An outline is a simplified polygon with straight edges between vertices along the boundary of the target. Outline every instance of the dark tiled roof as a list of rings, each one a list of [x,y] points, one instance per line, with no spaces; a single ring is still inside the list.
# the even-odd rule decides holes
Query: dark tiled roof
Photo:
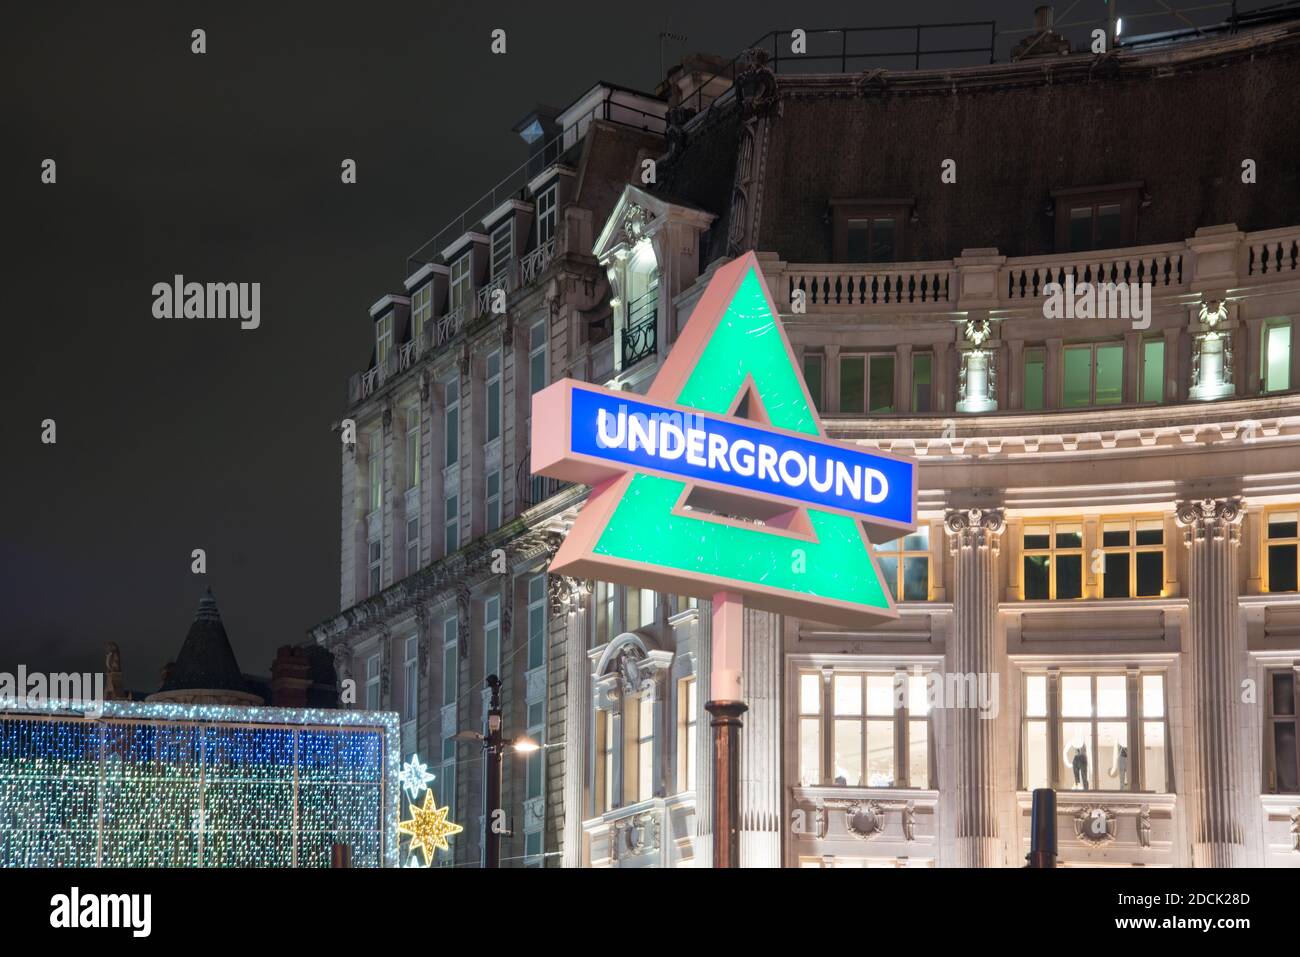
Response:
[[[181,649],[159,692],[179,691],[197,689],[249,691],[248,683],[241,671],[231,646],[210,588],[208,588],[200,601],[194,618]]]

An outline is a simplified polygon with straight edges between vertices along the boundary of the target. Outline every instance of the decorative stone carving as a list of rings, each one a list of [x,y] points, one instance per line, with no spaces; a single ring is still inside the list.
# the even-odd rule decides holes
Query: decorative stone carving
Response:
[[[1221,300],[1210,300],[1201,304],[1199,315],[1199,328],[1193,335],[1191,381],[1188,398],[1195,400],[1210,400],[1230,395],[1235,392],[1232,348],[1234,323],[1228,321],[1227,304]]]
[[[682,156],[687,142],[686,124],[696,114],[693,109],[680,106],[668,108],[665,115],[665,131],[664,136],[668,149],[658,162],[660,166],[670,165]]]
[[[418,669],[421,676],[427,677],[429,672],[431,639],[430,630],[431,613],[428,607],[421,604],[416,610],[417,632],[417,643]]]
[[[556,617],[574,614],[579,611],[586,596],[590,590],[590,582],[561,575],[548,575],[548,595],[551,614]]]
[[[871,839],[882,832],[884,827],[884,809],[878,802],[854,802],[845,809],[846,825],[847,830],[854,836],[863,840]]]
[[[1243,511],[1241,499],[1237,498],[1222,499],[1206,498],[1198,500],[1179,502],[1176,507],[1176,518],[1179,524],[1185,527],[1185,544],[1190,545],[1196,538],[1225,538],[1239,544],[1239,526]]]
[[[915,840],[914,832],[915,826],[915,802],[909,800],[904,807],[902,813],[901,824],[904,837],[906,841],[910,842]]]
[[[660,826],[657,812],[643,812],[615,822],[612,829],[611,856],[617,860],[644,855],[658,850],[660,846]]]
[[[1293,850],[1300,854],[1300,807],[1296,807],[1292,812],[1290,818],[1291,826],[1290,830],[1292,841]]]
[[[736,75],[734,84],[737,98],[745,118],[766,115],[777,102],[777,82],[774,72],[767,66],[771,55],[763,48],[751,48],[742,54],[740,60],[743,67]]]
[[[391,428],[393,420],[393,412],[391,399],[386,399],[383,409],[382,418],[382,422],[385,432]]]
[[[337,687],[341,693],[345,684],[353,679],[353,658],[351,649],[346,643],[340,643],[333,648],[333,662],[335,671]]]
[[[462,580],[456,583],[456,599],[458,611],[458,628],[459,654],[463,656],[469,654],[470,648],[470,620],[472,605],[472,595],[467,583]]]
[[[1115,840],[1117,823],[1116,815],[1104,806],[1081,806],[1074,815],[1074,830],[1077,838],[1093,846],[1100,846],[1110,843]]]
[[[1138,815],[1137,826],[1139,842],[1140,846],[1148,849],[1151,845],[1151,825],[1150,806],[1145,804],[1140,807]]]
[[[991,510],[978,508],[949,510],[945,514],[945,527],[952,537],[951,548],[954,552],[964,547],[980,547],[997,544],[997,534],[1002,530],[1004,522],[1004,513],[1001,509]]]
[[[635,203],[629,203],[624,212],[621,227],[622,241],[629,246],[634,246],[648,235],[652,217],[645,208]]]
[[[421,372],[419,380],[419,394],[422,403],[428,403],[430,396],[430,384],[427,372]]]
[[[965,322],[964,335],[969,345],[962,347],[959,374],[959,398],[955,409],[960,412],[988,412],[997,410],[996,393],[996,364],[994,350],[984,347],[984,343],[992,337],[992,325],[988,319],[970,319]]]

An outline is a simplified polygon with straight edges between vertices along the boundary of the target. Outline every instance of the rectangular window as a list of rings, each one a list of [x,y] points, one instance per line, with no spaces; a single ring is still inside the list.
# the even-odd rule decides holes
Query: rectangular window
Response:
[[[1040,410],[1044,408],[1045,380],[1045,351],[1042,347],[1024,349],[1024,379],[1022,407],[1027,410]]]
[[[538,574],[529,578],[528,593],[528,666],[529,670],[541,667],[546,663],[546,575]]]
[[[801,785],[817,785],[829,777],[831,785],[854,787],[897,787],[928,788],[934,786],[930,769],[930,722],[926,676],[908,676],[900,672],[867,673],[836,670],[830,681],[830,715],[823,717],[823,675],[819,672],[799,673],[799,772]],[[831,762],[829,770],[821,771],[826,756]],[[828,753],[822,749],[829,740]]]
[[[893,413],[894,409],[894,384],[895,356],[891,354],[874,354],[869,356],[857,355],[841,355],[840,360],[840,412],[855,413]]]
[[[637,801],[644,801],[654,797],[654,787],[653,764],[655,738],[654,717],[654,702],[652,696],[643,694],[637,697],[638,718],[636,743],[637,763]]]
[[[543,796],[544,768],[544,750],[538,750],[525,755],[526,800],[533,800]]]
[[[928,352],[912,354],[912,397],[911,412],[927,413],[933,410],[933,354]]]
[[[368,578],[369,588],[368,595],[372,596],[378,594],[381,589],[382,555],[382,542],[379,538],[368,543]]]
[[[1122,401],[1123,375],[1123,345],[1119,343],[1094,343],[1065,346],[1063,367],[1062,404],[1065,408],[1117,404]]]
[[[801,786],[817,786],[823,784],[822,761],[822,675],[817,672],[799,673],[799,724],[798,729],[799,751],[799,782]]]
[[[380,654],[376,653],[367,657],[366,670],[366,711],[378,711],[381,705],[380,696],[380,675],[381,671]]]
[[[391,353],[393,342],[393,315],[391,310],[376,321],[376,365],[382,367]]]
[[[1114,249],[1126,244],[1122,242],[1124,217],[1122,204],[1114,202],[1104,202],[1082,205],[1071,205],[1069,209],[1069,251],[1086,251],[1096,249]]]
[[[418,404],[413,404],[408,409],[406,415],[406,431],[405,442],[407,489],[413,489],[418,487],[420,479],[420,408]]]
[[[1300,792],[1300,752],[1298,752],[1296,675],[1293,670],[1270,672],[1268,684],[1269,700],[1269,718],[1268,733],[1271,752],[1268,756],[1268,762],[1271,767],[1270,793],[1294,794]]]
[[[501,351],[495,351],[488,355],[486,362],[486,441],[490,442],[498,438],[501,432]]]
[[[929,601],[929,525],[921,524],[913,532],[887,543],[875,546],[876,558],[884,579],[895,601]]]
[[[536,205],[538,247],[544,246],[555,237],[558,215],[557,202],[558,184],[550,187],[538,195]]]
[[[530,395],[535,394],[547,385],[548,374],[547,351],[547,324],[544,320],[533,324],[529,331],[529,383]]]
[[[819,353],[805,352],[803,356],[803,371],[806,384],[815,408],[820,412],[824,410],[824,371],[825,357]]]
[[[1163,593],[1165,551],[1163,538],[1164,524],[1161,518],[1103,518],[1101,522],[1103,598],[1159,597]]]
[[[1077,599],[1082,597],[1083,568],[1083,539],[1081,522],[1067,522],[1026,523],[1023,534],[1023,569],[1022,592],[1025,600],[1064,599]]]
[[[1271,321],[1264,327],[1261,346],[1261,359],[1262,363],[1261,376],[1262,391],[1269,392],[1286,391],[1290,389],[1291,327],[1289,319]]]
[[[383,442],[382,433],[377,430],[368,437],[367,468],[367,474],[369,505],[369,512],[375,512],[381,509],[383,501]]]
[[[603,795],[602,810],[606,812],[621,804],[617,794],[617,783],[615,779],[615,755],[617,722],[613,710],[606,710],[598,713],[603,715],[600,731],[601,778]]]
[[[507,276],[513,258],[512,239],[512,220],[508,219],[493,230],[490,243],[490,261],[491,279],[495,281]]]
[[[406,574],[411,574],[418,570],[420,563],[420,519],[418,515],[409,518],[406,524]]]
[[[1142,383],[1140,401],[1144,403],[1160,403],[1164,401],[1164,371],[1165,343],[1163,339],[1147,339],[1142,344]]]
[[[1267,592],[1297,592],[1298,566],[1298,554],[1300,550],[1300,535],[1297,524],[1300,514],[1296,509],[1266,512],[1266,536]]]
[[[467,251],[451,264],[449,278],[449,312],[453,313],[466,308],[473,296],[471,265],[471,252]]]
[[[485,513],[486,531],[493,531],[501,526],[501,471],[497,469],[488,473],[485,484]]]
[[[406,639],[405,644],[404,677],[404,692],[402,717],[405,722],[414,721],[418,714],[418,637],[413,636]]]
[[[847,219],[845,262],[868,263],[886,263],[896,261],[898,221],[894,215]]]
[[[413,292],[411,302],[412,341],[418,343],[420,342],[424,329],[432,315],[432,283],[425,283]]]
[[[448,736],[443,739],[443,756],[444,762],[441,766],[440,771],[432,786],[438,789],[438,796],[441,805],[449,808],[448,819],[453,820],[458,816],[455,812],[456,798],[456,747],[457,743],[453,737]],[[442,862],[444,866],[448,866],[451,859],[449,855],[444,857]]]
[[[615,601],[616,597],[616,586],[609,583],[597,581],[595,585],[594,608],[595,644],[602,644],[613,638],[616,634],[617,622]]]
[[[1049,764],[1047,760],[1049,744],[1048,729],[1048,714],[1047,675],[1026,675],[1022,749],[1023,753],[1023,774],[1024,786],[1028,789],[1045,788],[1050,786]]]
[[[459,378],[453,378],[445,384],[444,424],[445,444],[444,467],[450,467],[458,463],[459,439]]]
[[[458,686],[458,618],[453,616],[443,621],[443,695],[442,702],[444,707],[456,703]],[[445,735],[448,729],[443,728]]]
[[[444,553],[448,556],[459,549],[459,526],[460,522],[458,496],[452,495],[447,497],[444,507]]]
[[[638,627],[644,628],[654,625],[656,613],[656,594],[652,589],[637,589],[637,607],[635,616],[629,615],[627,620],[634,620],[638,622]],[[634,593],[629,589],[628,593],[630,597]]]
[[[489,675],[493,674],[500,675],[501,660],[500,655],[500,597],[493,596],[485,599],[484,604],[484,674]]]
[[[696,787],[696,774],[698,734],[698,686],[695,676],[684,678],[679,682],[678,703],[679,711],[678,730],[679,752],[679,789],[687,791],[694,791]]]

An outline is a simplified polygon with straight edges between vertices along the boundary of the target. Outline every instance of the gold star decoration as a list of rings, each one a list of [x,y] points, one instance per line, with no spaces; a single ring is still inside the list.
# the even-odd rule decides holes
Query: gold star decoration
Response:
[[[426,866],[432,861],[434,849],[449,850],[447,837],[462,832],[463,826],[447,821],[449,807],[437,808],[431,791],[425,791],[423,806],[411,805],[413,819],[399,822],[398,829],[400,833],[410,835],[412,852],[418,847],[422,853]]]

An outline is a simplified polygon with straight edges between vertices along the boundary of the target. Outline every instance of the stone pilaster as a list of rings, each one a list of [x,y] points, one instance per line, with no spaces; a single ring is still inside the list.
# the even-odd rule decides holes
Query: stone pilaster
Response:
[[[711,603],[700,600],[696,639],[697,735],[696,762],[696,832],[694,845],[695,865],[699,867],[711,866],[712,854],[712,785],[713,751],[710,723],[712,717],[703,709],[708,697],[712,656]]]
[[[583,848],[584,786],[586,761],[587,729],[591,712],[590,696],[591,688],[590,662],[587,654],[586,597],[590,590],[585,582],[561,576],[549,576],[551,614],[565,616],[565,656],[566,678],[562,868],[579,868],[583,866]]]
[[[780,689],[781,685],[780,616],[766,612],[747,610],[744,615],[742,685],[747,708],[741,733],[740,764],[740,866],[773,868],[781,866],[781,776]]]
[[[993,655],[998,601],[997,556],[1004,515],[1001,511],[970,509],[948,511],[944,517],[953,557],[953,628],[948,656],[949,666],[955,674],[975,674],[979,685],[998,669]],[[996,723],[985,718],[974,702],[944,704],[952,709],[955,755],[955,863],[961,867],[993,867],[1002,865],[1002,847],[998,832],[995,767]]]
[[[1239,635],[1237,557],[1243,508],[1239,499],[1208,499],[1179,503],[1175,515],[1185,530],[1185,543],[1189,550],[1188,560],[1190,728],[1191,755],[1188,808],[1194,867],[1236,867],[1245,864],[1246,849],[1244,844],[1237,706],[1238,668],[1242,639]]]

